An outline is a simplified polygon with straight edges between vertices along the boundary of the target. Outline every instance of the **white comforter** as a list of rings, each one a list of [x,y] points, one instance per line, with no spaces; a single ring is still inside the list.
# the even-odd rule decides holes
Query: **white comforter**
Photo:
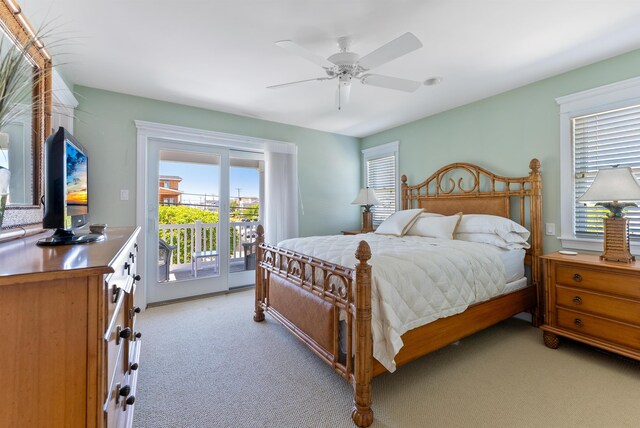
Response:
[[[396,370],[394,358],[403,345],[401,337],[407,331],[438,319],[463,312],[470,305],[501,294],[505,286],[505,268],[498,256],[497,250],[486,244],[412,236],[395,237],[370,233],[365,235],[347,236],[321,236],[283,240],[278,246],[352,268],[356,265],[355,251],[360,241],[365,239],[371,247],[372,257],[369,262],[372,266],[372,319],[373,355],[390,373]]]

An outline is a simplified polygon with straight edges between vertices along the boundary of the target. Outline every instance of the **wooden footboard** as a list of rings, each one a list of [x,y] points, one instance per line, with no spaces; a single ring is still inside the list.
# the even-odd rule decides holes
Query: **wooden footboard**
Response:
[[[264,321],[266,311],[288,329],[354,387],[352,418],[358,427],[367,427],[374,421],[371,406],[371,382],[373,375],[373,348],[371,328],[371,267],[367,262],[371,256],[369,245],[361,240],[355,255],[359,261],[355,270],[279,248],[264,243],[264,231],[261,225],[257,227],[256,281],[254,322]],[[339,327],[342,315],[346,326],[346,349],[341,359]],[[355,325],[355,342],[353,335]]]

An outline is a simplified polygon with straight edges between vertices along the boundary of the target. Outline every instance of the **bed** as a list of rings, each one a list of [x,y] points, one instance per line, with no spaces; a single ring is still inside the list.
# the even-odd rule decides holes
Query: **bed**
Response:
[[[381,237],[357,235],[332,244],[332,248],[339,247],[342,255],[346,245],[352,244],[356,259],[339,258],[345,265],[316,256],[315,245],[326,241],[304,241],[310,251],[298,251],[294,244],[285,242],[286,246],[276,246],[265,243],[262,226],[258,227],[256,261],[255,322],[263,321],[267,312],[302,341],[341,376],[353,385],[354,395],[351,417],[358,427],[367,427],[374,421],[371,406],[371,381],[374,376],[393,370],[422,356],[519,313],[531,312],[533,326],[541,325],[541,275],[542,236],[541,213],[542,187],[539,161],[534,159],[529,164],[530,174],[519,177],[503,177],[471,163],[454,163],[440,169],[419,184],[408,185],[406,176],[402,176],[401,193],[403,211],[419,209],[448,216],[458,213],[488,215],[509,218],[530,230],[529,248],[518,256],[512,251],[506,258],[521,257],[527,267],[527,280],[510,289],[508,281],[498,292],[487,296],[478,303],[471,301],[460,312],[450,311],[446,316],[407,330],[400,329],[400,348],[393,356],[393,362],[374,358],[374,338],[378,321],[371,315],[382,312],[376,305],[384,306],[385,301],[372,300],[372,284],[380,283],[381,279],[372,275],[372,262],[380,276],[381,269],[375,258],[382,259]],[[408,250],[403,257],[409,258],[411,252],[428,246],[405,239]],[[462,245],[451,242],[446,251],[456,251]],[[373,291],[378,299],[379,289],[374,286]],[[439,253],[431,252],[434,259]],[[505,270],[505,277],[512,275]]]

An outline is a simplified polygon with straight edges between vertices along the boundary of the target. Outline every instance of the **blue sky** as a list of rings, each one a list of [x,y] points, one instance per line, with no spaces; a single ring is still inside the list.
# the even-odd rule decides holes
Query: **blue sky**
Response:
[[[173,175],[182,177],[183,181],[180,184],[180,190],[186,193],[206,194],[210,195],[212,194],[219,195],[219,167],[215,165],[177,162],[161,161],[159,171],[160,175]],[[236,197],[239,194],[237,188],[240,188],[240,195],[246,197],[252,196],[259,197],[259,174],[258,170],[251,168],[230,167],[230,196]]]

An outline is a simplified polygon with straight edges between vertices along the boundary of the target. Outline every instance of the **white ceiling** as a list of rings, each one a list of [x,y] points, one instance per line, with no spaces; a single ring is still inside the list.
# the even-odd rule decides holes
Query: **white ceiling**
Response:
[[[612,0],[439,0],[341,0],[321,1],[299,0],[91,0],[19,0],[28,19],[36,26],[49,21],[56,39],[63,39],[62,47],[52,50],[63,63],[61,72],[72,83],[332,132],[361,137],[477,100],[640,47],[640,1]],[[424,47],[376,69],[375,73],[421,81],[434,76],[443,76],[443,82],[435,87],[422,86],[413,94],[353,83],[350,105],[338,112],[334,103],[336,82],[315,82],[274,90],[265,89],[269,85],[323,76],[321,68],[274,45],[275,40],[290,39],[325,57],[337,52],[336,39],[346,35],[353,39],[352,51],[363,55],[410,30],[422,41]]]

